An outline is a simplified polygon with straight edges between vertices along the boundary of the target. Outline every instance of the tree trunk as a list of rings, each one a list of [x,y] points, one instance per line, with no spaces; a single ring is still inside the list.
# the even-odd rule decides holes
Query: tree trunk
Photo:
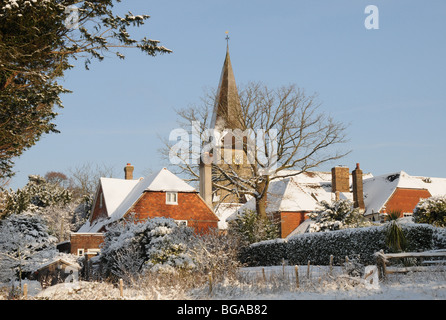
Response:
[[[256,211],[259,216],[263,219],[267,219],[266,209],[267,207],[267,192],[269,184],[269,177],[267,176],[263,176],[263,178],[261,182],[257,184],[257,191],[259,195],[256,199]]]

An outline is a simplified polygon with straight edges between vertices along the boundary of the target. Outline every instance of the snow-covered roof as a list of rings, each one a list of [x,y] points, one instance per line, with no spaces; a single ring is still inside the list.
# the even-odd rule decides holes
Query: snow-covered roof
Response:
[[[135,186],[110,217],[110,221],[116,221],[122,218],[141,196],[146,191],[176,192],[196,192],[196,189],[194,188],[165,168],[162,168],[159,172],[139,181],[139,183]]]
[[[53,259],[39,265],[37,271],[47,267],[52,264],[57,263],[63,263],[77,269],[81,269],[81,267],[78,263],[73,261],[68,261],[67,259],[57,258],[57,257]]]
[[[387,174],[366,179],[363,181],[364,195],[364,199],[366,210],[364,214],[367,215],[378,212],[382,209],[397,188],[420,189],[427,189],[432,196],[446,195],[446,178],[439,178],[416,176],[412,176],[403,171]]]
[[[330,202],[335,199],[335,193],[332,192],[332,177],[331,172],[323,172],[314,171],[310,172],[304,172],[297,175],[286,177],[287,174],[291,174],[294,172],[282,172],[281,174],[284,178],[272,181],[269,186],[267,198],[268,204],[267,213],[277,212],[304,211],[312,211],[318,208],[318,202],[325,201]],[[240,210],[250,209],[255,210],[255,199],[250,199]],[[346,199],[353,200],[353,196],[351,192],[340,192],[340,199]],[[373,177],[371,174],[364,174],[363,178]],[[350,184],[353,182],[350,174]]]
[[[311,211],[317,209],[318,202],[323,201],[329,202],[335,199],[335,195],[332,191],[331,172],[306,172],[304,173],[271,182],[268,193],[268,205],[267,212]],[[397,188],[422,189],[427,189],[432,196],[446,195],[446,178],[438,178],[418,176],[412,176],[403,171],[387,174],[374,177],[371,173],[363,174],[363,184],[365,211],[365,215],[380,211]],[[340,192],[340,199],[354,200],[352,192]],[[240,210],[249,209],[255,210],[255,200],[253,199],[245,204]],[[352,185],[352,178],[350,174],[350,185]],[[283,172],[282,175],[286,176],[287,172]]]
[[[219,219],[218,225],[218,229],[224,230],[228,228],[227,219],[232,216],[235,212],[239,210],[243,204],[237,203],[219,203],[214,210],[214,212]]]
[[[307,233],[311,225],[314,224],[314,221],[310,219],[306,219],[295,229],[286,237],[287,239],[292,237],[295,235],[300,234]]]
[[[91,223],[88,221],[79,229],[78,233],[94,233],[99,231],[104,226],[110,223],[121,219],[131,208],[146,191],[177,192],[198,192],[194,188],[165,168],[145,178],[141,178],[138,180],[132,180],[105,178],[101,178],[100,182],[104,192],[104,200],[106,204],[109,217],[96,220]],[[107,189],[107,196],[105,193]]]
[[[145,179],[141,180],[142,184],[146,188],[143,190],[150,191],[161,191],[184,192],[196,192],[196,189],[188,184],[183,180],[165,168],[163,168],[158,172],[150,176]]]
[[[103,193],[103,198],[109,217],[113,213],[133,188],[138,184],[139,180],[120,179],[112,178],[100,178],[100,185],[102,189]]]

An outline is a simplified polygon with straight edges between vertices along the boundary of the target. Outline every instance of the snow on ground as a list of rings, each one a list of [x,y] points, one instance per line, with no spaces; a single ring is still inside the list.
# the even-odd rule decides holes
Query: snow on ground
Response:
[[[307,279],[307,266],[299,266],[300,289],[268,293],[268,292],[258,294],[253,297],[241,295],[239,299],[260,299],[303,300],[342,300],[346,299],[351,300],[365,299],[370,300],[441,300],[446,299],[446,272],[414,272],[406,274],[398,274],[388,275],[388,279],[384,282],[380,282],[376,285],[371,285],[365,281],[355,281],[354,278],[345,276],[340,267],[335,267],[333,271],[333,278],[328,277],[328,267],[312,266],[310,269],[310,280]],[[278,277],[283,276],[283,269],[281,265],[274,267],[269,267],[265,269],[266,277],[268,279],[270,273]],[[262,267],[247,268],[247,272],[255,273],[259,277]],[[291,278],[294,273],[294,267],[286,266],[285,273]],[[374,279],[377,280],[377,275],[373,274]]]
[[[156,287],[146,288],[124,287],[124,295],[121,299],[119,287],[110,283],[88,282],[64,283],[41,290],[34,284],[29,284],[29,299],[70,300],[115,300],[119,299],[132,300],[272,300],[446,300],[446,272],[417,272],[405,274],[390,274],[388,280],[373,285],[361,278],[348,277],[340,267],[335,267],[330,275],[328,267],[311,266],[308,279],[307,266],[299,266],[298,270],[299,282],[299,287],[296,286],[295,270],[293,266],[268,267],[242,268],[239,279],[230,281],[226,280],[220,283],[213,284],[211,293],[208,285],[186,291],[179,287],[160,288]],[[368,280],[376,276],[372,275]]]

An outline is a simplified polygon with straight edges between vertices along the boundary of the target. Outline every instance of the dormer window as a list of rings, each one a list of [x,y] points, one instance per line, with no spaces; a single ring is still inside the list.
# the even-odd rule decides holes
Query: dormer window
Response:
[[[178,193],[176,192],[166,192],[166,204],[175,205],[179,204],[178,203]]]

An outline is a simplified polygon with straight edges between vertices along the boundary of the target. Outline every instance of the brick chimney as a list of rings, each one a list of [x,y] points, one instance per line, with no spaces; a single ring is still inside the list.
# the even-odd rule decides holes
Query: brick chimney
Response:
[[[359,208],[363,210],[365,209],[363,190],[363,173],[360,167],[358,162],[356,166],[355,170],[352,171],[352,178],[353,194],[354,206],[355,208]]]
[[[134,168],[130,163],[126,163],[128,164],[124,167],[125,179],[128,180],[133,180],[133,174]]]
[[[340,192],[350,192],[349,173],[349,168],[347,167],[343,167],[337,166],[339,167],[333,167],[332,170],[332,191],[333,193]]]
[[[212,160],[211,162],[212,156],[207,152],[200,157],[199,172],[199,194],[203,199],[211,208],[213,207],[212,200]]]

